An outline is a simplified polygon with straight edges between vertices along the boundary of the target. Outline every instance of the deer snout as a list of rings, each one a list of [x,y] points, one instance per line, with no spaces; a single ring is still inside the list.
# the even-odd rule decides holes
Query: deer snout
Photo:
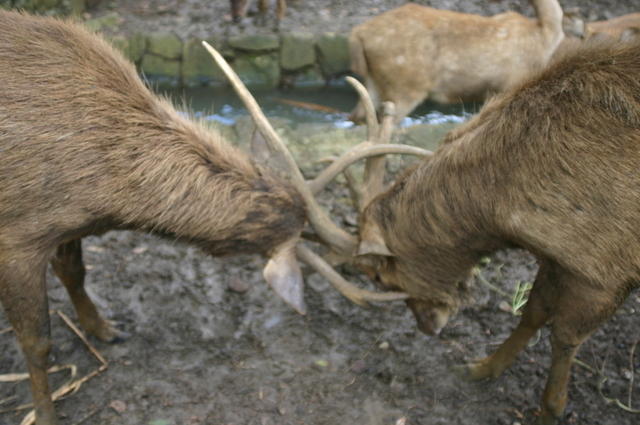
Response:
[[[423,301],[414,299],[410,299],[406,301],[407,305],[413,313],[416,319],[418,328],[424,333],[431,336],[437,336],[448,322],[451,312],[446,306],[435,306]]]

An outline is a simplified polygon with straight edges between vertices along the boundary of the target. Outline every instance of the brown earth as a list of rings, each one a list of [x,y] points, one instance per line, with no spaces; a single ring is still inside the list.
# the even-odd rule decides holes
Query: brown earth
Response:
[[[115,232],[85,240],[85,260],[89,268],[87,285],[102,311],[133,335],[129,340],[115,346],[91,341],[109,363],[108,369],[56,405],[63,424],[110,425],[254,424],[259,425],[376,425],[411,424],[513,425],[533,423],[550,359],[546,330],[536,344],[526,350],[512,368],[495,381],[466,384],[450,373],[450,366],[490,353],[508,334],[519,319],[506,308],[518,282],[532,282],[536,268],[534,258],[519,250],[498,252],[482,268],[482,275],[495,289],[477,279],[474,303],[461,311],[437,339],[418,333],[413,319],[401,302],[365,309],[352,305],[335,292],[318,274],[306,273],[308,316],[299,316],[277,299],[261,279],[262,258],[250,256],[215,260],[192,248],[139,233]],[[629,425],[640,423],[640,417],[606,400],[611,397],[636,407],[640,389],[634,378],[639,361],[634,351],[640,336],[640,298],[635,291],[611,320],[583,345],[573,372],[565,424]],[[132,25],[176,25],[176,31],[199,31],[206,25],[228,26],[225,1],[209,2],[190,0],[165,2],[120,0],[113,3]],[[365,18],[368,13],[403,2],[366,0],[361,2],[300,0],[294,4],[282,25],[336,25],[335,29]],[[56,314],[51,317],[54,345],[51,364],[76,364],[80,376],[94,370],[99,364]],[[1,331],[9,326],[0,312],[0,374],[25,371],[24,361],[12,333]],[[0,409],[11,409],[30,400],[27,382],[0,383]],[[596,17],[630,12],[631,6],[611,1],[579,1],[586,15],[597,13]],[[50,307],[75,317],[64,289],[51,275],[49,281]],[[523,2],[493,2],[461,1],[468,12],[503,11],[506,5],[518,10]],[[0,425],[18,424],[24,412],[2,412]],[[337,205],[332,212],[339,221],[352,221],[349,211]],[[334,186],[324,197],[345,199],[345,189]],[[68,380],[67,371],[51,376],[55,387]],[[186,24],[196,14],[206,22]],[[360,279],[348,269],[343,271],[354,280]],[[127,16],[138,7],[146,12]],[[452,3],[432,1],[432,6]],[[572,7],[577,1],[561,3]]]

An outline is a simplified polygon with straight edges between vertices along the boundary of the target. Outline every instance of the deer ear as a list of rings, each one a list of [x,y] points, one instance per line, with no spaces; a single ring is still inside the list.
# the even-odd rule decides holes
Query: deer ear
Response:
[[[301,314],[306,314],[306,306],[304,300],[304,290],[302,274],[295,253],[295,246],[297,239],[289,242],[282,245],[277,249],[269,260],[263,271],[263,276],[268,283],[283,300]]]
[[[357,254],[360,255],[365,255],[369,254],[385,256],[394,256],[394,254],[388,249],[380,228],[377,224],[367,223],[363,228],[361,234],[361,240],[359,244]]]

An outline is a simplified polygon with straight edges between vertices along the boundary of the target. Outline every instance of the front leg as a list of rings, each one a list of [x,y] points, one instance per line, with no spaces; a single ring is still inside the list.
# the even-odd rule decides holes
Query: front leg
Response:
[[[563,292],[556,302],[551,336],[552,352],[552,361],[541,403],[541,414],[538,420],[539,425],[553,425],[563,414],[568,400],[568,387],[571,366],[580,345],[606,320],[616,311],[619,305],[628,295],[628,288],[624,285],[618,285],[614,282],[592,283],[567,273],[561,282]]]
[[[82,257],[81,239],[76,239],[60,245],[57,249],[55,256],[51,260],[51,264],[54,271],[67,290],[76,311],[81,327],[88,333],[103,341],[112,343],[121,341],[129,337],[126,333],[119,330],[109,321],[104,319],[99,313],[95,305],[86,292],[84,285],[85,275],[85,268]]]
[[[555,266],[549,262],[542,262],[519,324],[509,337],[500,346],[493,354],[483,359],[472,362],[457,368],[456,372],[463,378],[471,380],[479,380],[487,378],[495,378],[499,376],[513,363],[520,351],[525,348],[527,343],[535,334],[550,318],[550,310],[548,298],[554,291],[550,283],[555,277]]]

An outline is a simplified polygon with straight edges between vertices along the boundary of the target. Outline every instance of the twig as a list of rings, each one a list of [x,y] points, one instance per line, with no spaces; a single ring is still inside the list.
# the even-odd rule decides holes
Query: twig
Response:
[[[2,405],[10,402],[16,399],[18,397],[14,395],[15,396],[11,396],[4,399],[0,400],[0,405]]]
[[[492,290],[508,298],[511,296],[504,291],[489,282],[482,274],[479,268],[475,267],[473,270],[473,274],[477,277],[479,281],[488,287]]]
[[[13,331],[13,329],[14,328],[10,327],[8,328],[7,328],[0,330],[0,335]]]
[[[634,381],[635,371],[634,361],[635,351],[637,345],[639,341],[637,339],[632,346],[630,351],[629,360],[631,375],[629,380],[628,401],[627,405],[630,407],[632,406],[632,394]]]
[[[90,412],[79,420],[72,425],[79,425],[95,415],[103,409],[105,407],[99,407]]]
[[[630,357],[632,375],[630,379],[628,399],[628,404],[625,404],[616,398],[607,397],[604,393],[604,385],[609,378],[604,373],[606,362],[606,356],[601,369],[597,370],[589,365],[576,358],[573,361],[573,362],[598,376],[599,380],[597,387],[600,396],[604,399],[606,404],[613,404],[621,409],[634,414],[640,414],[640,409],[635,409],[631,407],[632,389],[634,379],[633,377],[634,371],[633,360],[636,347],[639,341],[636,341],[633,345],[631,350]]]

